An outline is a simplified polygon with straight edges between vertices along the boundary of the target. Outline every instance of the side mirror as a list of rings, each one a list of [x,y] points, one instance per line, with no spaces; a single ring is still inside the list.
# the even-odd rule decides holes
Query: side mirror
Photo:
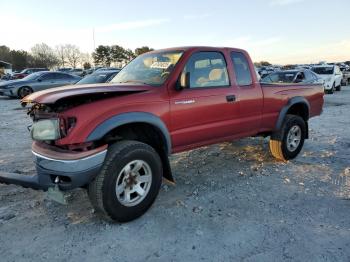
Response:
[[[42,79],[40,78],[36,80],[39,82],[42,82]]]
[[[190,72],[185,72],[187,73],[182,72],[177,82],[176,86],[176,90],[179,91],[184,90],[182,89],[190,88]]]

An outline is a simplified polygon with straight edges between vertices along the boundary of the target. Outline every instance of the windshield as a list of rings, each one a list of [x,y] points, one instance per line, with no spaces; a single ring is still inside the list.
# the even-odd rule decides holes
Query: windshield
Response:
[[[315,67],[311,69],[313,70],[311,71],[313,71],[318,74],[327,75],[332,75],[334,71],[334,67]]]
[[[111,81],[111,83],[143,83],[148,85],[157,86],[162,85],[168,77],[174,68],[176,64],[182,55],[184,51],[167,51],[169,52],[147,53],[142,55],[136,58],[132,61],[119,72]]]
[[[278,73],[273,73],[268,75],[261,80],[261,82],[270,83],[292,83],[295,77],[297,72],[276,72]]]
[[[108,81],[111,77],[117,73],[118,72],[110,72],[106,73],[95,73],[87,76],[82,79],[75,84],[89,84],[100,83],[104,83]]]
[[[41,76],[43,73],[41,72],[35,72],[37,73],[33,73],[23,78],[23,80],[27,80],[26,81],[30,80],[34,80]]]

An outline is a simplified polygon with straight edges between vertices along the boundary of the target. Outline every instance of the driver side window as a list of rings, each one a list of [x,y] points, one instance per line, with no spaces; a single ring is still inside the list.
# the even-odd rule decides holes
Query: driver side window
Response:
[[[187,88],[219,87],[226,87],[230,85],[229,82],[228,75],[225,58],[220,52],[199,52],[192,55],[188,61],[181,75],[180,81],[182,86],[186,86],[185,82],[184,84],[186,76],[188,79]]]

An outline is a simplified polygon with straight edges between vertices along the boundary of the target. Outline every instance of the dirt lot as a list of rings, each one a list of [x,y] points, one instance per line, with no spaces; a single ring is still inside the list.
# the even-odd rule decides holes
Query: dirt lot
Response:
[[[111,224],[103,221],[93,212],[84,190],[73,191],[69,206],[63,206],[46,200],[44,193],[18,187],[0,185],[0,247],[1,261],[193,261],[203,260],[216,261],[350,261],[350,91],[349,86],[333,95],[327,95],[323,116],[310,120],[310,138],[306,143],[302,152],[297,159],[288,163],[277,162],[269,154],[267,145],[268,139],[254,138],[212,146],[172,156],[172,164],[177,182],[176,186],[164,185],[156,202],[146,215],[135,221],[127,224]],[[18,101],[0,97],[0,172],[13,172],[31,174],[35,172],[30,151],[30,138],[26,127],[31,121],[20,107]]]

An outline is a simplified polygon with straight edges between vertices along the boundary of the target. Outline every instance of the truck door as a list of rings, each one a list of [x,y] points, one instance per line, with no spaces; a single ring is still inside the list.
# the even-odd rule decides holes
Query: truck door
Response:
[[[239,125],[236,120],[239,119],[239,105],[236,103],[237,91],[231,84],[229,79],[226,59],[223,53],[215,51],[202,51],[193,53],[187,61],[180,77],[184,89],[177,91],[174,86],[171,90],[170,102],[171,118],[171,132],[173,147],[175,152],[191,147],[210,143],[231,136],[235,133],[239,133]]]
[[[238,89],[238,95],[236,99],[239,105],[240,127],[240,131],[246,135],[253,135],[257,133],[260,128],[261,124],[263,105],[263,93],[260,84],[257,80],[256,76],[253,77],[253,74],[256,74],[253,64],[249,63],[250,60],[247,59],[247,55],[245,53],[238,51],[231,51],[230,53],[231,61],[230,65],[233,69],[235,83]]]

